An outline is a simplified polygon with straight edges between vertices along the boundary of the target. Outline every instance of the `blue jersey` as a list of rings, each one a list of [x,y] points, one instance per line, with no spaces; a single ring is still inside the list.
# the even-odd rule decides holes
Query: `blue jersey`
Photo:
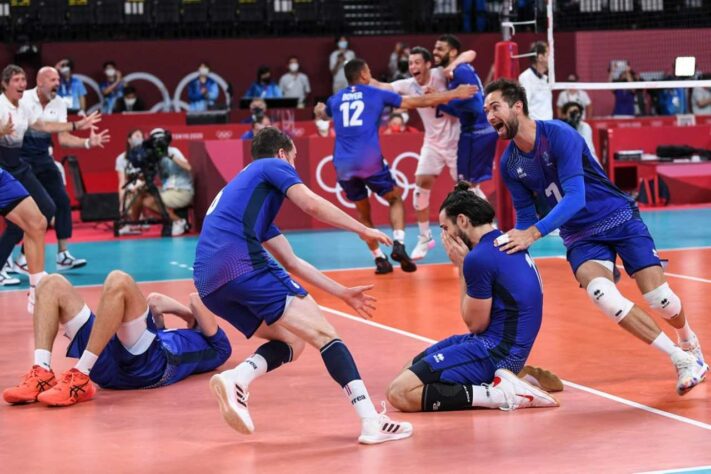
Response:
[[[333,162],[336,169],[338,180],[345,181],[355,178],[367,178],[376,174],[383,169],[383,158],[379,140],[379,131],[380,121],[383,110],[386,106],[397,108],[402,104],[402,98],[398,94],[366,85],[353,85],[340,91],[328,99],[326,106],[326,110],[329,116],[333,117],[334,127],[336,136]]]
[[[510,191],[517,211],[534,205],[536,195],[544,198],[549,208],[553,209],[564,196],[563,183],[572,178],[582,176],[584,181],[585,207],[559,227],[566,246],[578,240],[612,228],[630,219],[638,212],[633,200],[612,184],[590,151],[581,135],[566,123],[556,120],[549,121],[536,121],[536,137],[533,150],[529,153],[523,153],[512,140],[501,158],[500,169],[502,177]]]
[[[534,263],[527,252],[520,252],[510,255],[502,252],[494,246],[494,240],[503,233],[498,230],[493,230],[482,237],[480,241],[465,257],[463,271],[469,297],[480,299],[492,299],[491,315],[489,326],[478,337],[488,349],[495,363],[506,360],[513,361],[525,361],[529,354],[541,325],[543,297],[539,276]]]
[[[454,69],[453,78],[448,85],[448,89],[452,90],[463,84],[477,86],[479,89],[474,96],[468,99],[453,99],[448,104],[440,106],[440,110],[456,116],[460,119],[461,129],[464,133],[486,129],[493,129],[486,119],[486,115],[483,110],[484,98],[483,94],[484,88],[474,68],[469,64],[461,64]]]
[[[252,273],[268,266],[278,267],[262,246],[261,243],[279,235],[280,231],[273,223],[288,189],[292,186],[302,182],[295,169],[285,161],[277,158],[266,158],[256,160],[243,169],[215,198],[207,212],[198,241],[194,266],[194,282],[201,296],[206,296],[232,280]]]

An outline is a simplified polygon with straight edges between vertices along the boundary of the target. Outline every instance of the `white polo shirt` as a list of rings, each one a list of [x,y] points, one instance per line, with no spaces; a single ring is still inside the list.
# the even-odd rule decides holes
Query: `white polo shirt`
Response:
[[[25,135],[21,154],[22,158],[34,165],[54,165],[49,151],[52,144],[51,134],[49,133],[36,130],[29,128]],[[64,101],[58,95],[53,99],[43,108],[40,102],[37,88],[25,91],[19,103],[32,109],[35,114],[39,113],[40,119],[44,122],[56,122],[67,123],[67,107]]]
[[[518,79],[521,86],[525,87],[528,105],[529,117],[535,120],[553,120],[553,104],[552,91],[549,84],[547,75],[540,75],[531,67],[530,67],[520,74]]]
[[[7,168],[13,168],[19,165],[20,150],[22,146],[25,133],[31,125],[38,121],[40,117],[40,112],[37,108],[29,106],[21,101],[16,108],[3,93],[0,97],[0,125],[4,126],[11,116],[14,127],[14,133],[0,137],[0,166]]]

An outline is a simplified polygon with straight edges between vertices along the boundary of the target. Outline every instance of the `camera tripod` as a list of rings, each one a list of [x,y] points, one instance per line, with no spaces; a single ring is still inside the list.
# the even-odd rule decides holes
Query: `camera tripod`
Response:
[[[126,225],[135,225],[162,224],[161,237],[168,237],[172,236],[172,222],[156,185],[154,179],[149,179],[146,175],[145,185],[141,187],[135,192],[126,192],[127,188],[141,179],[141,174],[134,174],[123,186],[124,193],[122,199],[119,219],[115,220],[113,228],[114,236],[118,237],[120,229]],[[146,194],[153,197],[159,209],[160,217],[152,217],[140,219],[133,219],[131,215],[132,208],[138,199],[142,199]]]

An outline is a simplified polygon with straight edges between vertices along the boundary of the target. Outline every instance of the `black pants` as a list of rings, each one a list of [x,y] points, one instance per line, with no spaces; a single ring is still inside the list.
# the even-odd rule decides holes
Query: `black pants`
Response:
[[[54,203],[56,210],[54,216],[55,220],[54,225],[57,239],[61,240],[71,238],[72,234],[72,226],[71,205],[69,197],[60,172],[55,164],[52,163],[41,167],[33,167],[34,174]]]

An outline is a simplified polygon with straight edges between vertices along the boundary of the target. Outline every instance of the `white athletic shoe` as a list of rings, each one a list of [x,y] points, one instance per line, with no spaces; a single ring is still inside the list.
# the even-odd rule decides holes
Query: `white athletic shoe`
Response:
[[[425,235],[420,234],[418,237],[418,241],[410,256],[411,260],[419,260],[424,258],[430,249],[434,248],[436,243],[432,235],[433,234]]]
[[[213,376],[210,380],[210,389],[216,397],[224,419],[232,428],[241,433],[246,434],[251,434],[255,428],[248,410],[247,403],[250,394],[242,387],[232,382],[225,376],[221,373]]]
[[[361,433],[358,439],[359,443],[371,445],[378,444],[389,441],[404,439],[412,436],[413,428],[411,424],[407,422],[397,422],[390,419],[386,414],[385,402],[382,402],[383,411],[375,418],[362,419],[362,428]]]
[[[703,356],[698,339],[695,334],[690,340],[685,340],[679,339],[678,344],[681,349],[688,353],[692,354],[695,358],[704,362],[705,360]]]
[[[22,253],[20,253],[18,258],[12,264],[13,268],[13,272],[18,274],[29,275],[28,267],[25,255]]]
[[[57,272],[61,272],[85,266],[88,262],[84,259],[76,258],[72,256],[68,250],[66,250],[57,254],[56,263]]]
[[[172,223],[172,228],[171,235],[174,236],[178,236],[184,234],[186,230],[186,224],[187,224],[185,219],[178,219]]]
[[[559,406],[558,400],[546,392],[538,388],[519,378],[513,373],[505,369],[500,369],[495,372],[494,380],[491,386],[493,390],[497,389],[503,392],[507,404],[499,409],[506,411],[515,410],[521,408],[530,408],[555,407]]]
[[[9,286],[16,285],[20,284],[20,279],[9,276],[5,270],[5,268],[2,269],[4,270],[0,270],[0,286]]]
[[[703,382],[709,370],[709,366],[704,362],[691,353],[678,351],[672,354],[671,359],[677,371],[678,377],[676,389],[678,395],[684,395],[697,385]]]
[[[2,272],[9,273],[16,273],[14,269],[12,258],[11,254],[7,259],[2,268]]]

